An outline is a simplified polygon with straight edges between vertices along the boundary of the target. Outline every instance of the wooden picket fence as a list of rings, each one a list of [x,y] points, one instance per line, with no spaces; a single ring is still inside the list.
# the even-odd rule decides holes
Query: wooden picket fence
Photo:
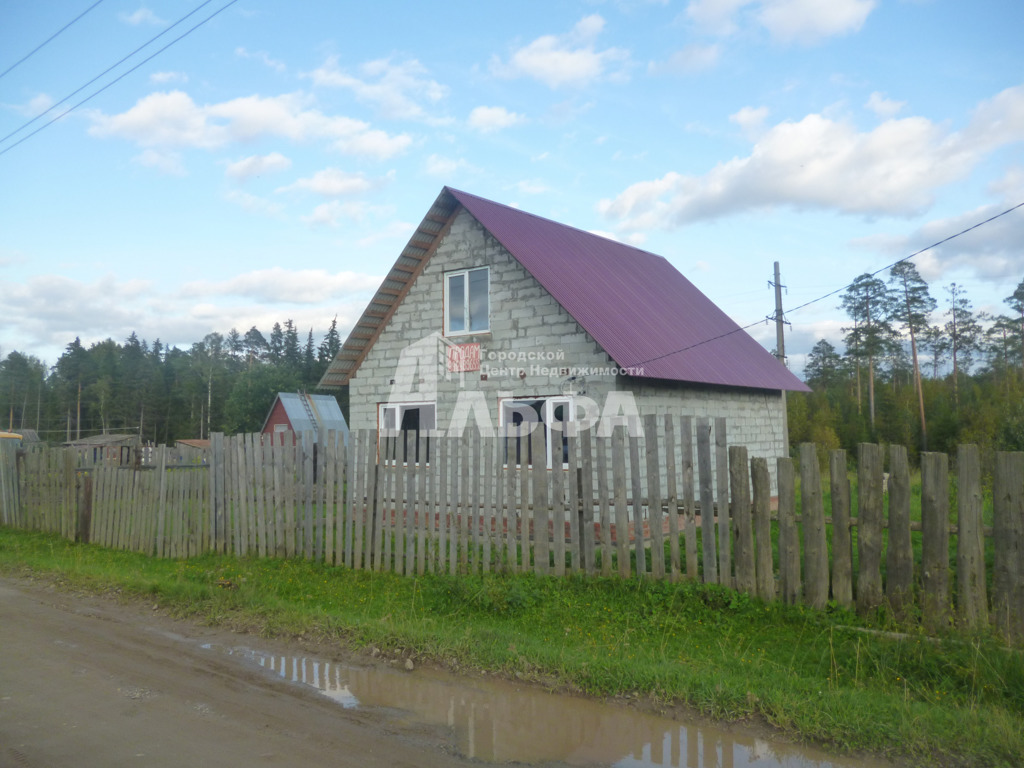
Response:
[[[303,557],[335,565],[412,575],[431,573],[470,574],[497,570],[559,576],[572,573],[676,580],[687,578],[725,585],[761,598],[824,608],[830,600],[868,613],[884,607],[906,621],[918,617],[927,631],[936,633],[954,625],[972,629],[992,624],[1015,643],[1024,640],[1024,453],[995,454],[991,507],[983,512],[982,471],[977,448],[962,445],[956,457],[954,503],[947,455],[922,454],[920,520],[911,520],[910,472],[904,447],[888,447],[888,472],[884,473],[885,448],[864,443],[858,451],[856,507],[852,507],[846,452],[832,451],[824,481],[815,445],[801,445],[799,459],[748,457],[745,447],[727,446],[725,420],[647,417],[642,430],[617,428],[604,437],[585,432],[567,439],[567,460],[562,471],[515,464],[515,456],[545,456],[544,433],[488,437],[467,431],[462,437],[435,437],[413,445],[373,432],[352,432],[347,446],[333,433],[311,436],[212,435],[210,450],[186,456],[161,445],[134,464],[82,466],[82,458],[62,449],[34,450],[18,454],[18,506],[0,508],[0,524],[57,532],[66,537],[163,557],[187,557],[213,552],[262,557]],[[822,484],[828,483],[832,503],[826,516]],[[424,461],[390,460],[404,454]]]

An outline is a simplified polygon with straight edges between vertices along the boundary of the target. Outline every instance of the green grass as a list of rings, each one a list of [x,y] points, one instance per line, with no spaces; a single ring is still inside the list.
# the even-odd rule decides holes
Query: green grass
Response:
[[[454,668],[482,669],[598,696],[648,696],[664,704],[683,703],[716,718],[766,721],[795,738],[822,743],[840,751],[865,750],[930,765],[1017,766],[1024,755],[1024,657],[987,637],[930,640],[920,636],[892,638],[840,610],[816,612],[759,602],[718,587],[635,580],[511,576],[410,578],[323,566],[301,560],[249,559],[209,556],[186,560],[161,560],[64,541],[58,537],[0,528],[0,572],[48,578],[72,588],[154,601],[173,615],[268,636],[306,636],[335,641],[355,651],[373,646],[392,656],[408,654]]]

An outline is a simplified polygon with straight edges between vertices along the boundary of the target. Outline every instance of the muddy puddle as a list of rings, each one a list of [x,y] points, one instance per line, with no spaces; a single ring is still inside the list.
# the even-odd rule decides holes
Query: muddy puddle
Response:
[[[696,725],[634,710],[626,706],[552,693],[502,680],[458,677],[440,671],[420,669],[412,672],[384,667],[358,667],[306,657],[276,655],[244,647],[228,648],[206,645],[207,649],[226,653],[296,684],[308,685],[345,708],[375,708],[389,710],[397,720],[444,726],[452,729],[459,753],[489,763],[561,763],[571,766],[615,766],[619,768],[848,768],[883,768],[889,764],[866,759],[830,756],[816,749],[774,742],[704,724]]]

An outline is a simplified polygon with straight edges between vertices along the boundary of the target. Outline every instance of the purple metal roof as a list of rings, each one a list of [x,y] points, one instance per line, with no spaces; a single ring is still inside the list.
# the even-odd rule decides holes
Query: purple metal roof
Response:
[[[642,377],[752,388],[809,391],[808,387],[715,305],[663,257],[448,187],[444,188],[452,195],[531,273],[622,368],[643,368]]]

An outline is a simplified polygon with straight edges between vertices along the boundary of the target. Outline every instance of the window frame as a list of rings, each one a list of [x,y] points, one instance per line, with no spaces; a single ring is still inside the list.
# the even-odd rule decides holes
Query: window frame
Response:
[[[412,466],[429,465],[432,447],[431,438],[436,432],[437,416],[437,401],[424,401],[383,402],[378,404],[378,454],[384,463],[394,465],[398,464],[398,451],[401,450],[401,460],[404,466],[410,466],[410,453],[412,453]],[[421,412],[417,417],[417,425],[415,430],[402,428],[406,413],[414,410]],[[424,449],[426,454],[421,462],[418,453],[418,437],[425,437]],[[421,410],[428,406],[432,411],[432,417],[425,426]],[[389,411],[394,412],[394,427],[387,424]],[[386,440],[395,439],[393,446],[394,454],[389,456],[390,449]],[[412,442],[410,446],[410,435]]]
[[[465,336],[490,332],[490,281],[489,266],[480,266],[445,272],[443,288],[443,327],[445,336]],[[483,271],[486,277],[485,300],[486,298],[485,327],[471,329],[471,274]],[[462,299],[463,329],[451,329],[450,309],[453,305],[451,284],[452,278],[463,277]]]
[[[543,430],[545,449],[545,465],[547,469],[554,469],[552,452],[551,425],[558,407],[562,406],[563,418],[558,420],[561,424],[566,425],[576,420],[574,400],[571,396],[561,395],[548,395],[544,396],[516,396],[499,399],[499,433],[507,441],[515,441],[515,461],[509,462],[510,444],[506,442],[504,446],[504,468],[518,468],[522,467],[521,456],[523,449],[521,441],[525,436],[505,435],[505,429],[508,413],[512,413],[512,406],[527,407],[537,411],[536,404],[542,404],[542,411],[538,413],[539,423],[543,425]],[[561,469],[568,468],[567,442],[568,430],[563,426],[559,431],[561,435],[562,454]],[[528,456],[528,466],[533,466],[533,456]]]

